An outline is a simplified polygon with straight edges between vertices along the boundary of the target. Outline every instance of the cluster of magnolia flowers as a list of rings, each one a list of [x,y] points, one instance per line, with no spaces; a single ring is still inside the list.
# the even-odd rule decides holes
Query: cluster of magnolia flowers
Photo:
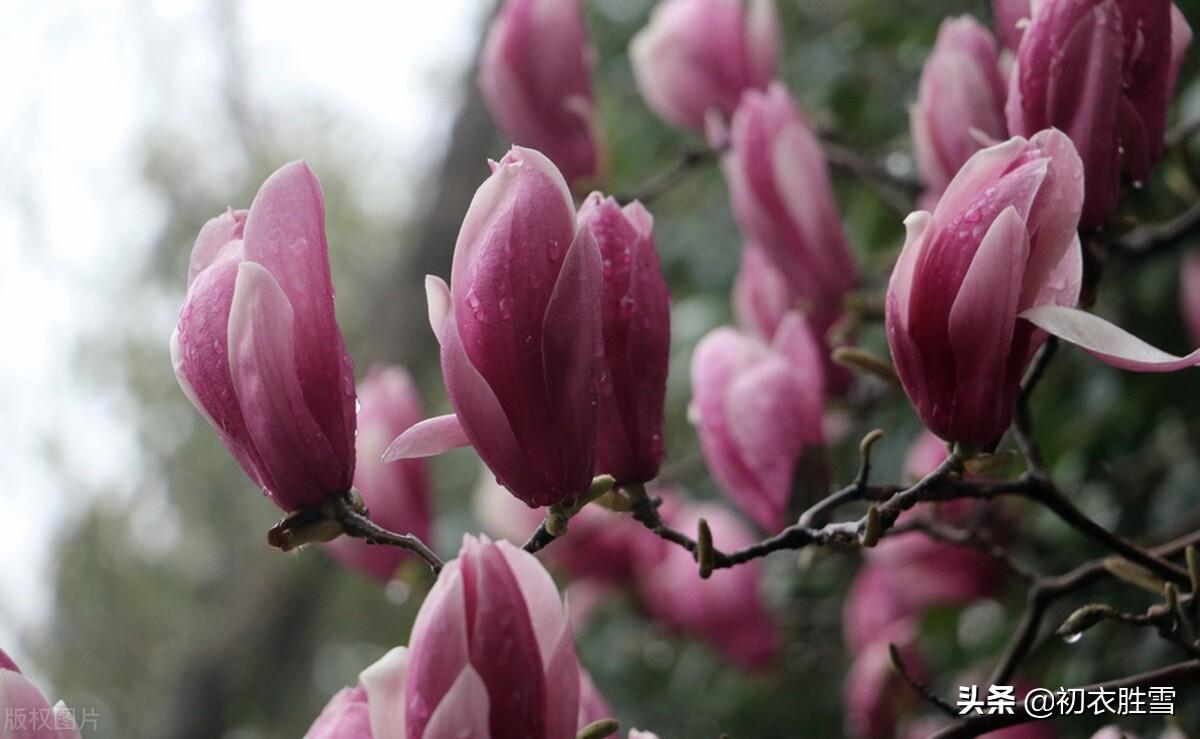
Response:
[[[427,278],[428,309],[453,414],[425,419],[413,383],[402,368],[375,368],[356,392],[353,366],[335,319],[321,186],[304,163],[287,164],[265,181],[249,209],[224,213],[205,224],[191,253],[187,293],[170,349],[179,384],[250,478],[286,513],[318,515],[334,500],[347,500],[381,526],[428,540],[432,511],[424,458],[455,447],[472,446],[498,483],[481,486],[479,509],[493,534],[518,541],[542,520],[541,506],[572,506],[602,474],[624,489],[653,483],[660,470],[670,335],[670,298],[655,249],[652,214],[643,206],[592,193],[577,207],[572,187],[605,179],[606,150],[596,111],[589,44],[578,0],[506,0],[487,36],[479,80],[494,119],[515,144],[476,191],[455,245],[450,279]],[[979,450],[995,446],[1011,422],[1022,372],[1051,333],[1125,369],[1168,371],[1199,363],[1200,353],[1173,358],[1078,308],[1084,262],[1078,232],[1102,226],[1116,210],[1123,182],[1144,180],[1162,153],[1167,106],[1191,31],[1168,0],[995,1],[1001,44],[970,17],[946,20],[924,69],[911,123],[926,208],[906,218],[907,236],[885,296],[887,337],[897,374],[930,435],[919,443],[911,470],[923,475],[945,457],[946,441]],[[715,329],[697,345],[691,365],[692,417],[709,470],[729,498],[760,530],[773,533],[793,520],[792,481],[807,458],[824,455],[827,399],[847,393],[853,378],[830,360],[831,337],[859,275],[834,197],[820,139],[776,73],[781,43],[773,0],[663,0],[629,47],[636,80],[648,106],[669,125],[705,133],[719,156],[745,243],[732,297],[739,325]],[[397,647],[331,700],[309,737],[568,737],[611,713],[576,658],[571,621],[551,577],[534,556],[506,542],[468,536],[422,605],[408,647]],[[585,604],[607,588],[632,580],[647,613],[699,637],[748,670],[768,664],[779,649],[772,618],[759,593],[760,563],[748,563],[700,581],[692,555],[642,531],[637,523],[592,506],[580,512],[549,560],[574,576],[573,599]],[[897,709],[886,645],[908,644],[915,617],[934,605],[966,603],[993,593],[1001,579],[992,561],[910,533],[887,541],[869,555],[846,604],[846,641],[857,655],[847,686],[848,728],[862,737],[894,733]],[[757,538],[749,526],[717,504],[694,505],[677,491],[658,489],[664,519],[693,531],[701,517],[722,544],[745,546]],[[342,536],[325,544],[334,556],[385,581],[407,554]],[[1185,294],[1200,337],[1200,259],[1184,268]],[[971,512],[943,503],[934,515],[954,520]]]

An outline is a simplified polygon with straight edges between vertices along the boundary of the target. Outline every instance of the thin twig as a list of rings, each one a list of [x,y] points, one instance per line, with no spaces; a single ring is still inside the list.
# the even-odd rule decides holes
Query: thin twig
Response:
[[[1158,253],[1182,244],[1192,236],[1200,232],[1200,200],[1181,214],[1166,222],[1141,225],[1131,230],[1111,243],[1120,251],[1130,256],[1144,256],[1154,253]]]
[[[396,546],[411,551],[425,561],[436,575],[442,568],[444,563],[426,544],[413,534],[397,534],[379,526],[369,519],[364,511],[360,511],[348,495],[337,497],[327,503],[323,511],[328,517],[341,525],[344,534],[352,537],[364,539],[368,544]]]
[[[648,204],[672,189],[705,164],[716,161],[720,157],[721,151],[706,147],[692,147],[684,150],[679,158],[667,168],[657,173],[641,184],[626,192],[620,193],[615,198],[623,205],[635,200]]]
[[[897,646],[893,643],[889,643],[888,646],[890,658],[894,668],[901,677],[920,697],[945,714],[953,718],[958,718],[958,711],[951,705],[938,696],[936,692],[912,675],[904,661]]]

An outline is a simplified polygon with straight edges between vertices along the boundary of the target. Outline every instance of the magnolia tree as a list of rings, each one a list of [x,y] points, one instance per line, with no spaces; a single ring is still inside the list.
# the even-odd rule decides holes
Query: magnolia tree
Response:
[[[845,731],[857,737],[1053,737],[1069,710],[1044,710],[1027,659],[1053,632],[1072,640],[1104,621],[1151,628],[1174,655],[1151,672],[1085,676],[1089,693],[1163,689],[1200,683],[1200,520],[1181,521],[1174,535],[1117,533],[1084,512],[1039,445],[1032,419],[1044,399],[1034,392],[1055,356],[1073,344],[1101,362],[1132,372],[1192,371],[1200,350],[1175,357],[1090,311],[1105,286],[1105,255],[1172,249],[1198,230],[1195,206],[1164,223],[1131,224],[1121,196],[1151,179],[1169,141],[1185,143],[1197,126],[1167,131],[1168,108],[1192,30],[1168,0],[995,0],[992,30],[970,15],[945,19],[925,64],[909,121],[919,183],[827,139],[778,76],[783,39],[772,0],[662,0],[628,46],[633,75],[645,105],[682,136],[707,142],[632,192],[605,194],[611,166],[593,84],[593,57],[579,0],[506,0],[487,33],[478,78],[489,111],[514,146],[490,170],[463,216],[449,276],[426,277],[428,313],[452,414],[425,418],[414,383],[401,367],[375,367],[358,383],[335,316],[321,186],[304,162],[286,164],[265,181],[247,210],[230,210],[206,223],[196,240],[171,354],[179,385],[257,487],[286,514],[267,534],[279,550],[314,545],[385,583],[402,563],[423,562],[436,577],[409,637],[328,701],[309,738],[600,737],[618,733],[621,705],[609,706],[577,656],[574,629],[602,593],[629,586],[646,613],[679,633],[706,642],[740,671],[763,671],[788,648],[761,586],[772,554],[861,551],[862,561],[845,599],[841,626],[851,662],[844,690]],[[664,474],[664,410],[671,354],[671,297],[656,248],[654,201],[704,167],[720,167],[744,245],[730,300],[737,323],[704,335],[691,351],[689,416],[705,466],[726,500],[701,500]],[[1027,603],[1006,644],[965,675],[939,675],[937,649],[919,627],[924,614],[993,597],[1014,580],[1027,586]],[[430,546],[433,488],[424,458],[469,445],[491,472],[475,494],[479,516],[491,535],[468,535],[448,562]],[[830,178],[831,167],[851,173],[897,211],[893,229],[899,248],[881,273],[849,239]],[[886,428],[848,439],[854,420],[890,397],[903,398],[928,431],[913,441],[902,479],[882,483],[872,475],[872,452]],[[1101,559],[1069,563],[1014,554],[1033,533],[1021,524],[1037,507],[1107,551]],[[1058,602],[1106,579],[1112,589],[1150,589],[1152,602],[1132,610],[1103,599],[1062,614]],[[49,704],[0,652],[0,703],[35,710]],[[1200,344],[1200,258],[1191,256],[1180,271],[1185,314]],[[870,323],[881,324],[891,360],[854,343]],[[858,469],[841,470],[830,450],[857,441]],[[77,736],[70,721],[22,736]],[[546,566],[568,581],[569,610]]]

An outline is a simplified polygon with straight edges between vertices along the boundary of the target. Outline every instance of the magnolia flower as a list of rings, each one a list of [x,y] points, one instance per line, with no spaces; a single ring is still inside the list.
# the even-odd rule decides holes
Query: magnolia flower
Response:
[[[612,474],[618,484],[648,482],[656,477],[663,457],[662,429],[670,347],[670,297],[655,250],[652,215],[637,201],[621,208],[614,199],[594,193],[585,201],[578,215],[579,228],[590,230],[602,256],[603,290],[601,310],[604,344],[604,370],[601,380],[600,414],[597,441],[596,474]]]
[[[373,367],[358,389],[359,406],[356,444],[358,460],[354,477],[354,487],[361,495],[374,522],[391,531],[412,533],[423,541],[429,542],[432,515],[428,472],[424,460],[409,460],[386,464],[381,456],[394,438],[422,418],[420,398],[408,372],[400,366]],[[325,545],[333,555],[344,563],[382,581],[387,581],[409,554],[402,548],[370,545],[363,540],[342,536]]]
[[[844,296],[857,282],[855,263],[844,234],[821,147],[808,122],[781,83],[773,83],[767,92],[751,91],[744,96],[731,124],[729,152],[723,158],[723,169],[730,188],[733,211],[744,236],[758,247],[787,281],[796,305],[810,320],[818,336],[823,337],[830,326],[842,315]]]
[[[7,739],[80,739],[80,734],[71,711],[61,701],[52,706],[42,691],[22,674],[16,665],[4,651],[0,650],[0,721],[0,737]]]
[[[310,739],[438,739],[488,737],[495,739],[569,739],[575,736],[580,716],[580,672],[570,625],[553,581],[533,556],[505,542],[467,536],[458,558],[447,563],[416,617],[409,648],[397,647],[361,674],[358,686],[337,693],[306,735]]]
[[[585,492],[593,477],[603,341],[601,314],[603,279],[601,257],[590,229],[576,229],[576,212],[564,178],[543,154],[516,146],[493,169],[492,175],[478,190],[467,213],[455,247],[450,286],[434,276],[426,279],[430,321],[440,343],[443,378],[456,414],[423,421],[399,436],[387,452],[386,459],[427,456],[470,443],[506,489],[531,506],[549,505]]]
[[[804,318],[793,312],[785,318],[770,345],[729,328],[718,328],[701,340],[692,358],[693,399],[690,410],[709,469],[728,496],[765,530],[775,531],[787,524],[797,463],[806,451],[823,445],[822,414],[824,387],[821,350]]]
[[[646,103],[661,119],[676,126],[702,131],[710,114],[727,119],[737,107],[743,92],[750,89],[763,89],[774,78],[779,54],[780,38],[774,0],[662,0],[655,9],[648,25],[633,38],[630,45],[630,56],[637,84]]]
[[[1027,140],[1017,137],[974,154],[950,184],[933,213],[919,211],[906,218],[907,239],[888,286],[886,320],[889,344],[899,377],[919,415],[931,431],[949,441],[983,445],[998,441],[1010,422],[1023,370],[1049,332],[1078,345],[1116,367],[1144,371],[1171,371],[1200,363],[1200,351],[1178,358],[1154,348],[1098,317],[1075,309],[1082,278],[1082,257],[1075,229],[1083,198],[1083,167],[1068,137],[1056,130],[1046,130]]]
[[[272,501],[286,511],[317,507],[350,489],[354,470],[355,396],[352,364],[336,322],[325,234],[324,201],[318,180],[303,162],[294,162],[279,169],[263,184],[248,211],[230,211],[207,222],[197,238],[190,260],[187,295],[170,346],[176,376],[185,394],[212,425],[229,451]]]
[[[491,26],[481,55],[479,79],[485,102],[497,124],[514,143],[544,152],[571,182],[597,175],[602,168],[603,155],[591,74],[593,52],[586,34],[579,0],[505,0]]]
[[[1008,128],[1012,134],[1028,136],[1053,125],[1065,131],[1077,146],[1086,175],[1086,197],[1080,225],[1089,229],[1105,223],[1117,207],[1123,177],[1138,183],[1147,177],[1163,151],[1166,113],[1184,54],[1193,34],[1181,12],[1168,0],[1045,0],[1034,5],[1031,22],[1020,42],[1007,105]]]
[[[688,551],[653,537],[639,537],[635,553],[638,558],[637,587],[643,606],[652,617],[683,633],[703,640],[740,668],[750,670],[762,668],[774,659],[780,648],[775,623],[760,590],[763,572],[761,561],[756,560],[731,568],[716,570],[707,580],[696,576],[696,561]],[[690,504],[667,494],[660,510],[666,521],[676,530],[696,532],[700,517],[709,524],[715,546],[726,552],[755,543],[756,538],[739,520],[722,507],[710,504]]]
[[[1181,284],[1180,289],[1183,314],[1186,325],[1194,342],[1200,343],[1200,254],[1192,254],[1184,258],[1181,270]]]
[[[955,174],[973,153],[990,142],[1002,140],[1007,136],[1004,109],[1006,91],[998,60],[996,42],[988,31],[970,16],[946,19],[940,27],[936,43],[922,70],[917,103],[909,110],[917,162],[929,194],[936,196],[942,192]]]
[[[889,646],[895,644],[908,668],[919,677],[924,675],[925,669],[915,644],[915,626],[910,622],[902,622],[893,626],[855,654],[845,681],[845,723],[847,735],[864,739],[894,736],[900,718],[918,705],[919,699],[892,665]]]

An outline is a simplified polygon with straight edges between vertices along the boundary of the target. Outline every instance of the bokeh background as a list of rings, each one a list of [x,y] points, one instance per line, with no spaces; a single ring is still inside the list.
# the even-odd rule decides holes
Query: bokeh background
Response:
[[[9,0],[0,4],[0,497],[0,642],[54,697],[98,712],[96,736],[269,738],[301,736],[330,695],[391,646],[403,643],[430,579],[416,568],[385,589],[312,550],[286,555],[266,547],[264,533],[279,515],[234,463],[176,386],[166,345],[182,299],[190,244],[203,222],[230,205],[244,208],[265,176],[289,159],[307,159],[325,186],[337,311],[361,377],[374,362],[400,362],[415,372],[430,413],[446,408],[421,286],[424,273],[448,275],[451,249],[470,196],[507,146],[483,110],[475,82],[476,57],[493,1],[295,3],[282,0]],[[742,675],[702,644],[672,636],[640,614],[634,599],[618,595],[603,602],[579,636],[581,658],[623,722],[675,737],[841,736],[841,687],[847,663],[840,636],[841,601],[859,557],[852,552],[771,558],[767,593],[788,644],[776,668]],[[1167,531],[1194,512],[1200,492],[1200,395],[1195,372],[1161,376],[1119,373],[1068,349],[1055,362],[1036,399],[1037,426],[1055,474],[1093,517],[1125,534]],[[907,114],[922,63],[944,15],[968,12],[990,21],[988,3],[945,0],[779,0],[786,36],[785,82],[828,136],[882,163],[897,176],[912,176]],[[720,174],[709,166],[655,202],[658,244],[672,293],[673,344],[667,439],[670,476],[696,498],[716,498],[686,419],[689,353],[706,330],[731,320],[728,293],[741,248]],[[625,191],[671,163],[686,146],[701,143],[658,123],[637,96],[626,53],[629,37],[645,23],[651,0],[584,0],[595,45],[600,110],[614,165],[610,190]],[[1147,259],[1110,258],[1097,310],[1159,345],[1179,352],[1189,344],[1177,310],[1178,248]],[[1021,611],[1018,589],[963,611],[932,613],[922,625],[922,642],[944,692],[953,695],[957,675],[993,657]],[[1103,626],[1074,645],[1051,644],[1035,653],[1028,675],[1047,687],[1085,683],[1168,663],[1170,651],[1143,633]],[[869,288],[881,290],[903,235],[899,217],[858,180],[838,174],[834,186]],[[867,407],[834,454],[835,480],[852,476],[858,437],[876,425],[889,431],[877,452],[877,480],[898,479],[901,458],[919,428],[902,395]],[[462,532],[479,530],[470,505],[479,463],[468,449],[436,461],[436,549],[450,557]],[[1030,510],[1015,553],[1050,573],[1100,553],[1048,515]],[[1173,150],[1147,187],[1127,198],[1125,217],[1148,221],[1177,213],[1198,197]],[[1200,118],[1194,49],[1179,86],[1172,121]],[[1184,692],[1177,704],[1187,727],[1200,726],[1200,699]],[[1146,597],[1110,586],[1104,600],[1144,608]],[[1061,726],[1063,737],[1088,736],[1100,720],[1082,719]],[[879,325],[861,331],[861,344],[886,351]],[[1194,27],[1200,19],[1198,0],[1179,0]]]

